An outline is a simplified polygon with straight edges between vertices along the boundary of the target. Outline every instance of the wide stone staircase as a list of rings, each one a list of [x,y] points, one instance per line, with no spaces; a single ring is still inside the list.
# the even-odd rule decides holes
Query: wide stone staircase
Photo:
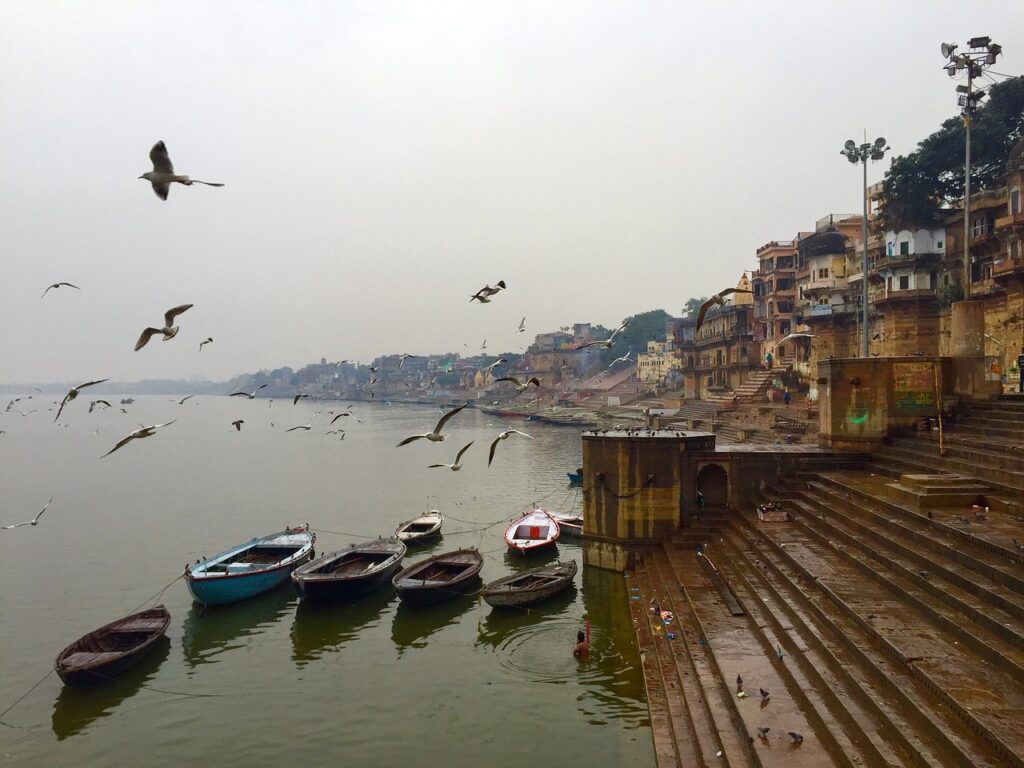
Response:
[[[763,401],[773,379],[780,371],[774,369],[756,371],[735,391],[716,394],[709,397],[704,401],[723,407],[730,407],[735,402],[749,403]]]

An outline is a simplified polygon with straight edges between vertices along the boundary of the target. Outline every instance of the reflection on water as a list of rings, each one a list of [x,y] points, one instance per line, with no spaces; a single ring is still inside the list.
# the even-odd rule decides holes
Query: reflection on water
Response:
[[[218,661],[216,657],[224,653],[244,646],[250,637],[256,635],[281,618],[298,599],[290,580],[268,592],[250,599],[224,605],[203,607],[193,602],[184,622],[182,642],[185,661],[192,669],[202,664]]]
[[[506,548],[504,555],[504,561],[515,573],[553,563],[559,560],[558,544],[538,551],[525,554]]]
[[[64,685],[54,703],[52,718],[52,729],[59,741],[83,732],[93,721],[111,714],[121,703],[135,695],[155,674],[159,666],[170,654],[171,640],[165,636],[154,644],[148,653],[136,664],[104,683],[86,688],[80,688]]]
[[[479,599],[475,596],[460,594],[446,601],[432,605],[420,606],[399,603],[392,622],[392,639],[401,656],[408,649],[426,647],[427,638],[448,626],[456,623],[457,619],[477,605]]]
[[[360,630],[375,625],[385,607],[395,598],[395,591],[391,583],[386,586],[356,601],[336,604],[325,604],[303,601],[297,607],[291,631],[292,657],[297,667],[301,668],[310,662],[318,659],[327,653],[338,651],[348,642],[358,637]]]

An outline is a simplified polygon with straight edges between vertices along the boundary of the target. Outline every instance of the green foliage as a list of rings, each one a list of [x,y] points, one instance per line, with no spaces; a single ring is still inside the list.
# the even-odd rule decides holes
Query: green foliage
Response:
[[[601,361],[604,366],[608,365],[616,358],[624,355],[628,352],[632,352],[634,362],[638,354],[646,352],[648,340],[665,339],[665,322],[670,316],[666,311],[659,309],[636,314],[632,317],[628,326],[616,336],[612,348],[602,351]]]
[[[900,229],[908,226],[929,224],[935,221],[940,207],[963,197],[964,184],[965,128],[963,118],[958,115],[943,122],[941,128],[920,142],[917,149],[908,155],[896,157],[883,182],[879,223],[883,229]],[[971,136],[972,148],[971,191],[995,188],[1002,183],[1010,150],[1024,134],[1024,75],[993,85],[988,92],[988,98],[972,120]]]
[[[964,297],[963,286],[957,283],[953,283],[940,289],[938,293],[938,305],[943,308],[948,306],[955,301],[961,301]]]
[[[696,321],[698,316],[701,305],[709,299],[706,295],[700,298],[691,298],[683,305],[682,312],[684,317],[689,320]]]

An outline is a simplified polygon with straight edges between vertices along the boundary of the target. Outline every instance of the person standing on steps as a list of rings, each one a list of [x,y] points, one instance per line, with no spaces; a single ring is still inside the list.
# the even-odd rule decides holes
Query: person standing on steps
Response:
[[[765,357],[767,365],[767,370],[771,371],[773,367],[773,355],[770,350]]]
[[[788,407],[791,400],[791,395],[787,388],[784,392],[783,399],[785,406]]]
[[[1018,388],[1018,393],[1024,393],[1024,346],[1021,346],[1021,352],[1017,358],[1017,366],[1020,377]]]

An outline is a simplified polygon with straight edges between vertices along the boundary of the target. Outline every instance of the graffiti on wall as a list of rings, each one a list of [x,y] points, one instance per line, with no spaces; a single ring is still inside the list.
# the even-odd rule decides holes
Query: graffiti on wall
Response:
[[[935,374],[932,363],[926,362],[893,363],[893,383],[894,405],[896,413],[918,412],[924,410],[933,410],[935,406]]]

